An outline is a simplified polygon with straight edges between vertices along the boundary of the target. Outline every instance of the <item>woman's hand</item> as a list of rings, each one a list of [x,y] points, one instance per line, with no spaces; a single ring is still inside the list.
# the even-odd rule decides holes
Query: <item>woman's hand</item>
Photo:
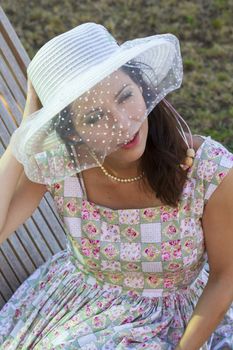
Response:
[[[36,93],[34,88],[30,80],[28,78],[27,85],[27,95],[25,107],[23,115],[23,120],[27,118],[27,116],[42,108],[42,105],[37,94]]]

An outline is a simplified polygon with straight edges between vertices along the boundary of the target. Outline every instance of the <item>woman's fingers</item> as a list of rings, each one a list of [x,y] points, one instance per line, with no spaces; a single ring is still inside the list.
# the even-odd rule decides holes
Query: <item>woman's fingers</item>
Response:
[[[24,119],[29,115],[42,108],[42,105],[38,96],[36,93],[34,88],[30,80],[31,79],[28,79],[27,84],[27,94],[25,107],[23,115],[23,119]]]

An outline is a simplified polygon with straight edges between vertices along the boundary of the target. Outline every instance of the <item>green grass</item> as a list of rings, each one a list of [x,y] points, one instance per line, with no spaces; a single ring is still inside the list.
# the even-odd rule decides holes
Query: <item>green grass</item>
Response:
[[[84,22],[94,22],[103,24],[116,38],[119,43],[138,37],[167,33],[173,33],[179,38],[184,67],[184,76],[181,88],[166,96],[188,123],[193,133],[209,135],[223,143],[233,151],[233,110],[232,103],[233,89],[232,78],[233,74],[232,55],[233,34],[232,27],[233,0],[215,0],[211,1],[203,0],[192,1],[176,0],[159,1],[153,0],[101,0],[97,1],[83,0],[52,0],[30,1],[2,0],[1,4],[3,8],[14,27],[31,59],[40,47],[51,38]]]

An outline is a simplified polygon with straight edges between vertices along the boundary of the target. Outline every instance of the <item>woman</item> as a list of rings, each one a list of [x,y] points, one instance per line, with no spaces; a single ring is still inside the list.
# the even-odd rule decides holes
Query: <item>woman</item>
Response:
[[[167,34],[132,40],[120,46],[103,26],[92,23],[85,23],[51,40],[40,49],[28,67],[29,85],[27,102],[23,122],[13,135],[0,164],[0,180],[3,196],[0,224],[1,243],[34,211],[46,191],[50,191],[67,234],[67,249],[56,254],[32,274],[18,289],[0,312],[0,343],[2,349],[190,349],[231,349],[233,344],[232,225],[233,155],[223,145],[209,137],[187,134],[183,130],[179,120],[183,120],[164,97],[171,91],[181,87],[182,67],[178,40],[174,35]],[[203,269],[208,257],[210,274]]]

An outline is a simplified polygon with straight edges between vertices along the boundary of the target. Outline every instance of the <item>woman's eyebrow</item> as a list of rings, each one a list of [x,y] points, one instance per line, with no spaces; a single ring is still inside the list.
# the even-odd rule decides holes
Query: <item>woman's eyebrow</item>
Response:
[[[115,98],[118,97],[118,96],[124,89],[125,88],[130,85],[132,84],[127,84],[125,85],[124,85],[122,89],[119,90],[115,96]]]
[[[127,84],[125,85],[119,90],[115,96],[115,98],[119,96],[122,91],[128,86],[132,84]],[[96,111],[98,111],[101,109],[98,107],[94,109],[87,112],[86,115],[90,115],[88,114],[92,113]]]

